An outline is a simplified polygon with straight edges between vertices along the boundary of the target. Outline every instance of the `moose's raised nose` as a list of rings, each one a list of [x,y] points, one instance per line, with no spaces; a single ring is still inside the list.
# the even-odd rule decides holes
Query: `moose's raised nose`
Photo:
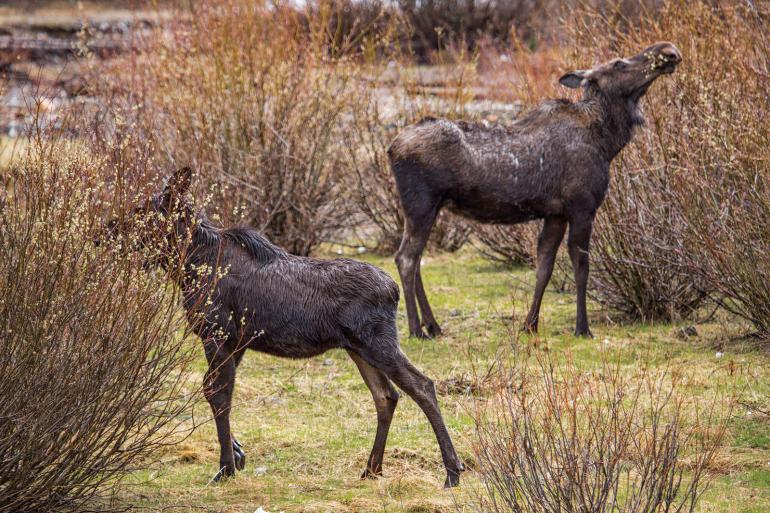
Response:
[[[676,46],[673,43],[665,42],[660,44],[659,51],[660,55],[664,56],[668,61],[673,62],[678,64],[682,61],[682,57],[680,52]]]

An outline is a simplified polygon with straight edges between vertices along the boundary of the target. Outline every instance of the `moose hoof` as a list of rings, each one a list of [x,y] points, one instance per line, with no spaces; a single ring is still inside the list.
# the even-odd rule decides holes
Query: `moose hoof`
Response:
[[[537,334],[538,330],[538,326],[537,323],[526,323],[521,326],[520,330],[521,332],[526,334],[531,335]]]
[[[382,469],[375,469],[373,470],[368,468],[364,470],[365,471],[361,474],[361,478],[362,480],[371,479],[376,479],[382,476]]]
[[[238,440],[233,439],[233,444],[232,442],[234,459],[235,466],[238,471],[242,471],[245,467],[246,461],[246,456],[243,450],[241,445],[236,441]]]
[[[428,336],[431,338],[435,338],[441,335],[442,334],[442,330],[440,326],[436,323],[426,324],[427,333],[428,331]]]
[[[421,329],[414,331],[410,331],[410,337],[413,337],[419,339],[426,340],[431,338]]]
[[[460,482],[460,470],[456,471],[448,471],[446,479],[444,484],[444,488],[450,488],[458,486]]]
[[[586,338],[590,339],[594,338],[594,337],[591,331],[587,328],[583,329],[576,329],[575,334],[576,337]]]
[[[226,465],[221,465],[219,470],[210,481],[210,483],[218,483],[223,481],[230,477],[235,476],[235,470],[234,466]]]

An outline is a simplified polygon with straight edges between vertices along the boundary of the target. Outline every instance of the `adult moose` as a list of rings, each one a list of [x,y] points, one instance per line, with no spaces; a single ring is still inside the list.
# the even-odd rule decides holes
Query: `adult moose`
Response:
[[[357,366],[374,399],[377,415],[377,428],[374,444],[362,477],[381,476],[383,455],[390,424],[399,396],[391,381],[413,398],[427,416],[437,438],[447,475],[445,486],[457,486],[463,466],[456,453],[440,412],[433,383],[413,365],[402,351],[397,338],[396,315],[399,292],[396,283],[385,273],[372,265],[348,259],[324,260],[293,256],[271,243],[255,231],[247,228],[217,229],[183,198],[191,183],[191,169],[185,167],[173,174],[162,193],[149,199],[126,220],[110,222],[111,235],[140,233],[136,243],[160,249],[152,260],[168,269],[182,268],[174,275],[181,287],[188,318],[193,330],[203,341],[209,367],[205,377],[204,392],[214,414],[220,448],[220,469],[214,479],[232,475],[244,467],[245,457],[242,447],[231,434],[229,418],[236,371],[246,348],[288,358],[310,358],[333,348],[345,349]]]
[[[589,270],[588,250],[594,216],[605,196],[609,181],[609,167],[612,160],[631,139],[634,127],[644,123],[638,101],[659,76],[672,73],[681,61],[681,53],[671,42],[659,42],[634,57],[615,59],[592,69],[568,72],[558,82],[569,88],[583,88],[583,100],[574,103],[563,99],[547,101],[507,127],[426,118],[402,131],[391,144],[388,153],[405,217],[404,236],[395,258],[404,290],[410,335],[425,338],[417,311],[416,298],[428,336],[437,336],[441,330],[432,313],[421,278],[420,258],[438,212],[443,206],[460,215],[486,223],[513,224],[544,218],[544,224],[538,241],[536,283],[533,300],[523,328],[531,332],[537,331],[541,300],[552,272],[558,248],[569,224],[568,245],[577,287],[576,336],[591,336],[586,311],[586,289]]]

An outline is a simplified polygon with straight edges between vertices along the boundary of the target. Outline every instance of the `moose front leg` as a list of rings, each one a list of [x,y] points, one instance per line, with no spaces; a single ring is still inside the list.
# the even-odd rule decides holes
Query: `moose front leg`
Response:
[[[560,217],[546,218],[538,240],[537,255],[536,285],[533,300],[523,328],[525,332],[536,333],[538,329],[539,313],[544,292],[551,277],[557,252],[566,230],[566,220]]]
[[[576,215],[570,220],[568,240],[569,252],[573,267],[577,292],[577,308],[575,336],[593,337],[589,328],[586,307],[586,295],[589,272],[589,247],[594,213],[582,215]]]
[[[220,448],[220,456],[219,469],[212,481],[218,481],[224,477],[234,476],[236,468],[235,450],[239,451],[239,461],[242,451],[232,437],[229,418],[234,384],[236,363],[232,353],[225,345],[211,339],[204,344],[206,354],[209,366],[204,379],[204,394],[211,407],[215,420]]]

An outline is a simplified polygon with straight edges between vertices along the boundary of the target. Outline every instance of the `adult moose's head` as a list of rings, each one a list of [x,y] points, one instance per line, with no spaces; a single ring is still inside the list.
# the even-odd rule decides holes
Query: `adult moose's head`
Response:
[[[587,70],[579,70],[568,72],[559,79],[560,84],[570,88],[584,88],[586,100],[593,97],[602,98],[611,103],[626,100],[626,106],[630,107],[635,122],[642,123],[641,113],[637,111],[637,103],[646,92],[651,84],[660,76],[673,73],[682,59],[681,53],[672,42],[658,42],[635,56],[626,58],[617,58]]]
[[[185,196],[191,185],[192,171],[190,167],[183,167],[174,172],[168,179],[162,191],[148,198],[127,214],[111,220],[107,225],[107,240],[114,240],[120,237],[124,239],[125,247],[131,250],[148,250],[151,255],[146,262],[147,265],[154,264],[167,265],[169,259],[175,252],[181,254],[194,216],[193,207]]]

